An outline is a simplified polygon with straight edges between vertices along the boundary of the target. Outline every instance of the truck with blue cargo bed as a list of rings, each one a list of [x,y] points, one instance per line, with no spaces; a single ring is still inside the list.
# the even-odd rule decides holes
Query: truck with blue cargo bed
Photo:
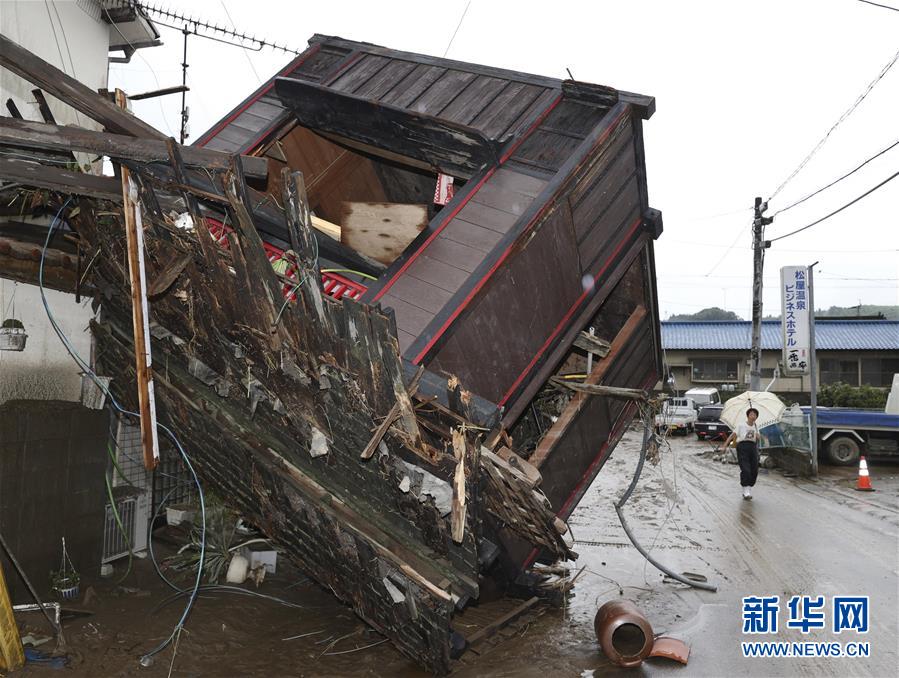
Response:
[[[899,456],[899,375],[894,375],[892,387],[884,411],[844,408],[817,407],[817,424],[818,448],[830,462],[839,465],[852,465],[857,464],[861,455],[885,456]],[[810,413],[810,407],[802,407],[803,413]]]

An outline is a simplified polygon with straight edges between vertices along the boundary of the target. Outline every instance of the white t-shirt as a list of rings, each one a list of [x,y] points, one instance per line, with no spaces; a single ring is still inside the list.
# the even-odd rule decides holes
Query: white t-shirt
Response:
[[[759,440],[759,431],[757,425],[753,424],[751,426],[745,423],[740,423],[736,429],[737,443],[746,441],[755,443],[757,444]]]

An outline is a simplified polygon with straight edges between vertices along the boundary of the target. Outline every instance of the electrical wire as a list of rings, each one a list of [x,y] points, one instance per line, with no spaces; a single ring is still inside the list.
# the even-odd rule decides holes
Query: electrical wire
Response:
[[[710,277],[713,272],[720,266],[739,241],[741,237],[745,235],[744,231],[741,229],[737,236],[731,244],[726,250],[720,258],[714,265],[705,275],[704,277]]]
[[[461,27],[464,20],[470,7],[472,0],[468,0],[465,8],[455,29],[443,54],[444,59],[446,57],[453,42],[458,32]]]
[[[157,427],[165,432],[179,452],[192,476],[197,488],[201,512],[201,546],[195,583],[181,616],[169,636],[140,658],[141,666],[149,666],[152,662],[152,658],[171,644],[180,633],[197,597],[201,583],[206,547],[206,511],[204,493],[198,476],[186,452],[175,434],[169,427],[157,422]],[[39,288],[42,304],[52,328],[74,361],[105,395],[114,408],[124,415],[140,419],[140,414],[126,410],[119,404],[107,386],[78,353],[58,324],[50,308],[46,297],[43,276],[47,250],[55,228],[63,212],[72,201],[70,196],[60,207],[50,224],[45,242],[42,250],[38,274]]]
[[[371,275],[357,270],[344,268],[329,268],[325,269],[321,269],[321,273],[350,273],[369,280],[376,281],[377,277]]]
[[[242,51],[246,58],[248,63],[258,82],[262,85],[263,81],[249,56],[247,49],[242,46]],[[233,28],[236,29],[237,27],[225,3],[225,0],[220,0],[220,4]]]
[[[860,2],[878,7],[883,8],[894,11],[899,12],[899,8],[887,5],[880,4],[869,0],[857,0]]]
[[[843,113],[822,138],[808,154],[791,174],[781,183],[768,200],[768,203],[775,198],[783,189],[808,163],[826,142],[839,125],[847,119],[857,108],[879,82],[899,59],[899,51],[897,51],[886,65],[882,69],[875,79],[869,84],[862,94],[858,96],[854,103]]]
[[[775,238],[771,238],[769,242],[774,242],[789,237],[819,224],[833,216],[841,212],[869,195],[888,183],[899,175],[898,171],[883,181],[856,198],[823,217],[807,225]]]
[[[872,161],[881,156],[899,144],[899,139],[882,150],[867,159],[859,165],[847,173],[819,189],[799,200],[771,214],[772,218],[804,202],[852,175]]]

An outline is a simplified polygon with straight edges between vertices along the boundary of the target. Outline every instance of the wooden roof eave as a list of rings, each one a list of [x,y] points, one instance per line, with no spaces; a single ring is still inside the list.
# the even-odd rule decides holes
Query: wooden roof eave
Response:
[[[363,144],[368,152],[376,153],[380,149],[394,156],[405,156],[456,177],[469,178],[486,166],[496,165],[499,161],[499,146],[476,129],[446,120],[379,103],[312,83],[288,78],[276,78],[275,90],[283,103],[291,109],[301,125],[323,134],[329,133]]]

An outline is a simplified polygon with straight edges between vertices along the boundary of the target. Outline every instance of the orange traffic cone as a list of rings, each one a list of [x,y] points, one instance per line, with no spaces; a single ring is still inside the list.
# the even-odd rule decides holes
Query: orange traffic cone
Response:
[[[860,459],[859,473],[856,489],[858,491],[875,491],[871,484],[867,463],[863,455]]]

